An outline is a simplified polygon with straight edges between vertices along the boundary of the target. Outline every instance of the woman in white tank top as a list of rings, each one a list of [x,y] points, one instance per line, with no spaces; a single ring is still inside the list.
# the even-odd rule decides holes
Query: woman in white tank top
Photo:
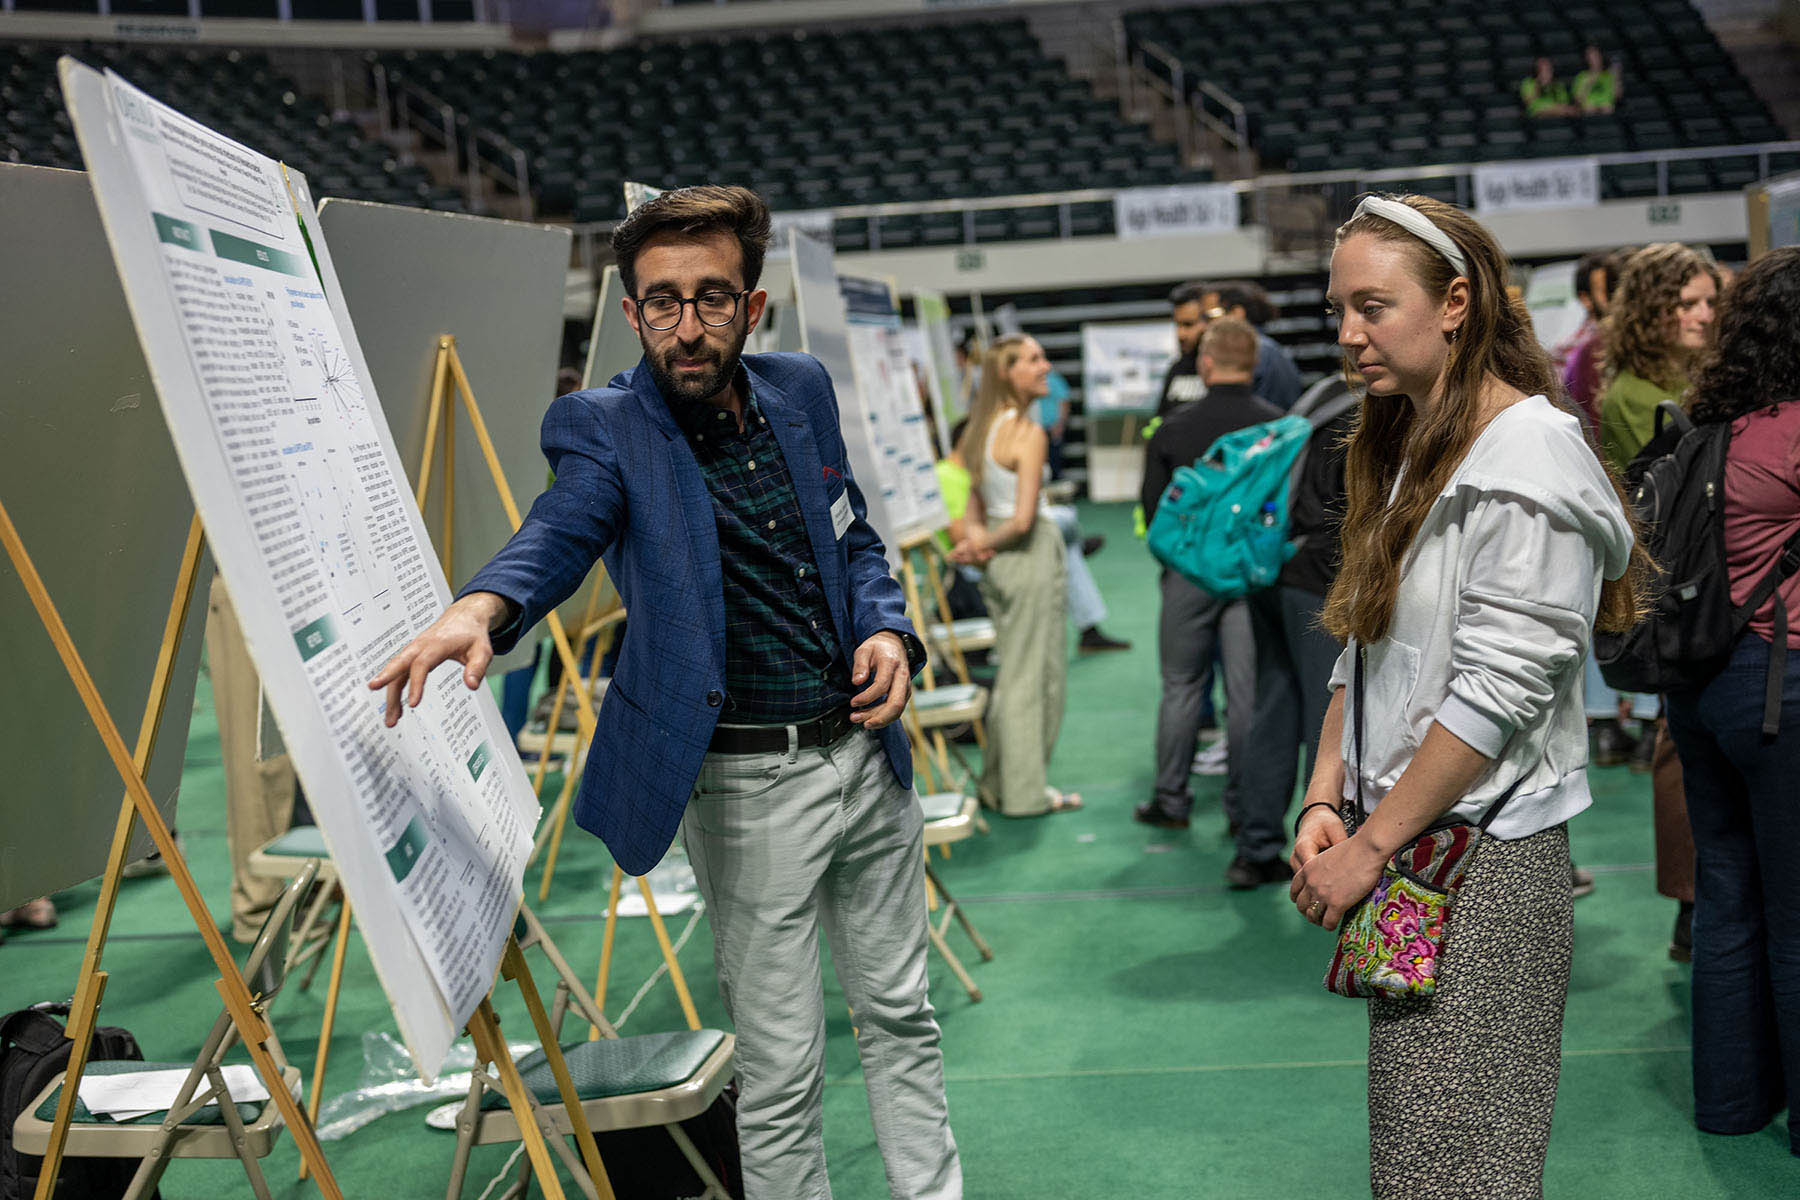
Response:
[[[1047,786],[1046,769],[1063,716],[1067,657],[1064,541],[1051,520],[1041,518],[1043,477],[1048,448],[1047,434],[1029,415],[1029,406],[1046,393],[1049,364],[1039,343],[1026,336],[1009,336],[997,340],[986,355],[974,408],[955,455],[971,474],[971,500],[953,558],[985,567],[981,591],[996,628],[996,649],[1001,663],[987,710],[988,745],[982,778],[984,798],[992,797],[1006,816],[1032,816],[1080,807],[1080,797]]]

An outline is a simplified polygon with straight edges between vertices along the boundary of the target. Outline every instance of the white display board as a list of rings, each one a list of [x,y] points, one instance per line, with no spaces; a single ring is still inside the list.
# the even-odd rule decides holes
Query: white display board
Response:
[[[274,712],[416,1066],[425,1079],[434,1077],[459,1030],[490,988],[522,894],[522,877],[538,807],[488,690],[465,688],[458,665],[448,663],[428,680],[424,702],[391,731],[382,724],[383,697],[365,686],[382,664],[441,612],[451,598],[405,484],[405,475],[348,316],[304,177],[184,116],[124,82],[64,58],[63,87],[139,338],[176,451]]]
[[[339,281],[412,489],[416,487],[428,427],[439,338],[452,336],[497,459],[522,512],[544,485],[547,465],[540,449],[541,418],[555,396],[556,371],[563,331],[562,308],[571,234],[562,228],[367,202],[326,199],[317,217],[340,268]],[[514,533],[482,448],[448,378],[445,385],[457,426],[451,586],[459,591]],[[490,677],[531,664],[537,645],[524,639],[518,647],[489,666]],[[446,483],[440,452],[426,511],[436,517]],[[430,531],[441,540],[441,525]]]
[[[955,357],[955,344],[950,325],[950,307],[944,293],[928,290],[914,292],[914,310],[922,346],[920,364],[923,369],[932,404],[940,444],[947,452],[951,446],[950,432],[954,425],[967,415],[968,399],[964,392]]]
[[[1576,293],[1575,278],[1578,261],[1568,260],[1539,266],[1531,270],[1524,291],[1524,302],[1531,317],[1534,333],[1539,343],[1547,350],[1552,350],[1567,341],[1581,326],[1586,319],[1587,314]]]
[[[1157,408],[1162,380],[1170,362],[1179,352],[1173,325],[1166,321],[1115,323],[1088,323],[1081,326],[1083,357],[1083,401],[1086,414],[1153,412]]]
[[[838,282],[845,299],[848,344],[855,378],[855,408],[847,404],[840,384],[840,409],[845,412],[846,442],[851,438],[852,412],[860,418],[874,472],[886,501],[891,528],[880,532],[890,545],[904,543],[947,526],[948,516],[937,481],[936,468],[916,374],[889,287],[885,282],[844,277]],[[871,488],[870,478],[859,473],[865,492]]]

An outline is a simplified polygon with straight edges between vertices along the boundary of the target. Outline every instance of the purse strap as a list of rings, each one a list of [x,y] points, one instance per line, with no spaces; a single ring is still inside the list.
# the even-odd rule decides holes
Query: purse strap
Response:
[[[1355,718],[1353,734],[1356,763],[1355,795],[1357,825],[1361,824],[1368,816],[1363,793],[1364,723],[1364,681],[1365,647],[1357,640],[1353,675]],[[1522,783],[1525,776],[1520,775],[1490,806],[1473,827],[1484,834]]]

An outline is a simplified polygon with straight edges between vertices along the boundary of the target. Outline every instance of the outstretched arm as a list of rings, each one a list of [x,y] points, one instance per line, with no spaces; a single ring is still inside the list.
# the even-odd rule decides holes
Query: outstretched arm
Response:
[[[465,587],[456,602],[390,660],[369,683],[370,690],[388,689],[387,725],[396,724],[405,707],[418,705],[426,676],[446,660],[463,664],[465,684],[472,689],[479,686],[494,654],[508,651],[521,635],[571,594],[614,538],[623,513],[623,494],[616,457],[591,402],[575,394],[555,400],[545,417],[541,444],[556,476],[550,488],[538,497],[513,538]]]

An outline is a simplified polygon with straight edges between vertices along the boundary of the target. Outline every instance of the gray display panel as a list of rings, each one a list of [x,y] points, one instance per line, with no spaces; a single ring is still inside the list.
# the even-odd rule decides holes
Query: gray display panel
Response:
[[[416,486],[425,437],[438,339],[454,334],[458,353],[521,514],[543,488],[548,475],[538,442],[542,417],[554,397],[563,323],[563,296],[572,235],[566,229],[364,202],[326,199],[319,216],[343,292],[409,482]],[[456,503],[451,581],[453,591],[474,575],[513,533],[491,481],[489,468],[458,401],[456,405]],[[434,540],[440,536],[437,501],[428,497],[426,525]],[[434,498],[442,482],[441,458],[432,473]]]
[[[5,285],[0,291],[0,495],[128,746],[135,745],[193,512],[85,173],[0,163],[0,262],[5,263]],[[0,628],[9,631],[8,685],[0,690],[0,744],[7,754],[6,783],[0,802],[0,910],[81,882],[103,872],[124,787],[11,564],[0,555]],[[177,655],[162,730],[148,774],[150,793],[173,826],[213,568],[205,559]],[[132,857],[150,852],[150,840],[139,825]]]

